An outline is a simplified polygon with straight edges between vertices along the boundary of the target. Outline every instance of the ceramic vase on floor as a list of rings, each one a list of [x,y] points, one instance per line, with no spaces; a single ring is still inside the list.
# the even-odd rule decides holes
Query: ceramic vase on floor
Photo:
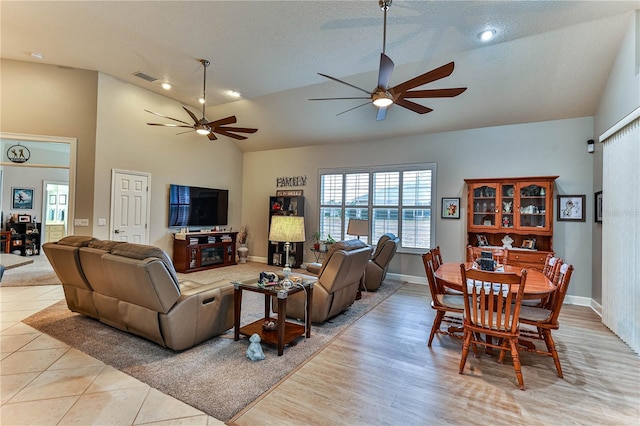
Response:
[[[248,254],[248,249],[245,244],[240,244],[240,247],[236,250],[238,251],[239,263],[246,263]]]

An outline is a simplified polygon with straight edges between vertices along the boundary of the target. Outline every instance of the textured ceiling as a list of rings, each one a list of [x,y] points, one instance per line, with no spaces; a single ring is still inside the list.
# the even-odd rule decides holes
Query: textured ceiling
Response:
[[[1,57],[99,71],[171,98],[199,110],[196,99],[202,92],[202,68],[196,59],[205,58],[211,61],[207,76],[207,117],[211,120],[235,114],[241,127],[259,127],[259,132],[238,143],[244,152],[313,144],[336,143],[593,115],[629,20],[630,14],[640,7],[640,1],[394,1],[388,13],[386,52],[397,65],[390,83],[394,85],[454,60],[456,68],[451,76],[421,88],[468,87],[467,91],[455,98],[417,101],[435,110],[423,116],[397,106],[390,107],[386,120],[377,123],[375,107],[368,105],[339,116],[335,115],[360,104],[354,100],[310,102],[313,97],[360,96],[360,92],[317,75],[320,71],[371,91],[375,87],[383,36],[383,14],[376,0],[356,1],[151,1],[115,2],[1,1]],[[497,29],[497,39],[487,44],[480,43],[476,34],[488,27]],[[189,121],[181,108],[157,112]],[[139,71],[160,79],[152,84],[132,75]],[[241,92],[242,100],[231,100],[225,93],[226,89]],[[158,82],[167,80],[175,86],[170,92],[162,90]],[[43,54],[42,60],[31,57],[32,51]]]

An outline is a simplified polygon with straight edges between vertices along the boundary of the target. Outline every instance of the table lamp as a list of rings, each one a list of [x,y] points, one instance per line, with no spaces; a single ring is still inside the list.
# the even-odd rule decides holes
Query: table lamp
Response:
[[[348,224],[348,228],[346,233],[349,235],[355,235],[359,240],[361,235],[368,236],[369,232],[369,221],[360,219],[350,219]]]
[[[272,215],[269,237],[269,241],[284,242],[286,255],[285,269],[283,269],[284,279],[280,282],[283,288],[288,289],[292,287],[293,283],[289,277],[291,273],[289,262],[290,242],[305,242],[304,217],[300,216],[292,216]]]

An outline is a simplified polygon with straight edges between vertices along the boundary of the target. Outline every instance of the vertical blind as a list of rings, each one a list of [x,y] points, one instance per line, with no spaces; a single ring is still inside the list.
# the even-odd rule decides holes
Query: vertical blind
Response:
[[[640,119],[637,118],[604,140],[603,157],[603,189],[602,284],[602,303],[603,323],[632,348],[636,353],[640,353],[640,265]]]

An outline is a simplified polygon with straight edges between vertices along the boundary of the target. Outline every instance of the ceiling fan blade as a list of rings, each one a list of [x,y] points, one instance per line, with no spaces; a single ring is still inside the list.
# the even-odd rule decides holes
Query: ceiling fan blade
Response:
[[[433,111],[432,109],[418,104],[414,102],[401,98],[394,100],[394,103],[405,108],[406,108],[419,114],[424,114]]]
[[[185,122],[181,120],[170,117],[154,112],[144,109],[146,110],[143,110],[154,115],[164,118],[179,122],[185,124],[189,125],[190,123]]]
[[[257,132],[258,129],[249,128],[233,127],[216,127],[212,130],[214,131],[223,130],[229,132],[229,131],[233,132],[246,133],[253,133]]]
[[[345,113],[361,107],[367,105],[368,105],[372,102],[369,102],[362,104],[344,111],[337,114],[335,115],[337,116],[341,115]]]
[[[194,121],[195,124],[200,124],[199,121],[199,120],[195,115],[194,113],[193,113],[185,107],[183,105],[183,108],[191,117]]]
[[[214,128],[212,127],[216,127],[224,125],[236,123],[237,120],[235,116],[230,116],[225,118],[217,120],[207,123],[208,126]]]
[[[248,138],[246,136],[238,135],[228,132],[223,129],[216,129],[215,132],[221,135],[225,136],[239,140],[244,140]]]
[[[178,133],[175,135],[179,135],[192,132],[196,130],[192,128],[191,130]]]
[[[388,56],[381,52],[379,73],[378,80],[378,87],[383,89],[386,91],[388,87],[394,67],[394,63]]]
[[[319,100],[351,100],[366,99],[370,99],[370,97],[336,97],[332,98],[316,98],[308,99],[312,101]]]
[[[346,82],[322,73],[317,73],[320,75],[324,77],[335,81],[346,85],[361,91],[370,95],[371,94],[370,92],[366,90]]]
[[[395,94],[400,94],[416,87],[441,79],[450,75],[454,69],[454,61],[411,79],[396,86],[390,89]]]
[[[468,89],[466,88],[449,88],[447,89],[439,89],[423,90],[407,91],[402,94],[402,98],[435,98],[454,97],[459,95]]]
[[[212,140],[217,140],[217,137],[213,134],[215,133],[211,132],[206,136],[210,139],[208,140],[214,141]]]
[[[173,127],[177,127],[188,128],[192,129],[195,128],[191,125],[182,125],[158,123],[148,123],[146,124],[154,126]]]
[[[384,120],[386,117],[386,115],[388,107],[379,107],[377,113],[376,120],[379,121]]]

